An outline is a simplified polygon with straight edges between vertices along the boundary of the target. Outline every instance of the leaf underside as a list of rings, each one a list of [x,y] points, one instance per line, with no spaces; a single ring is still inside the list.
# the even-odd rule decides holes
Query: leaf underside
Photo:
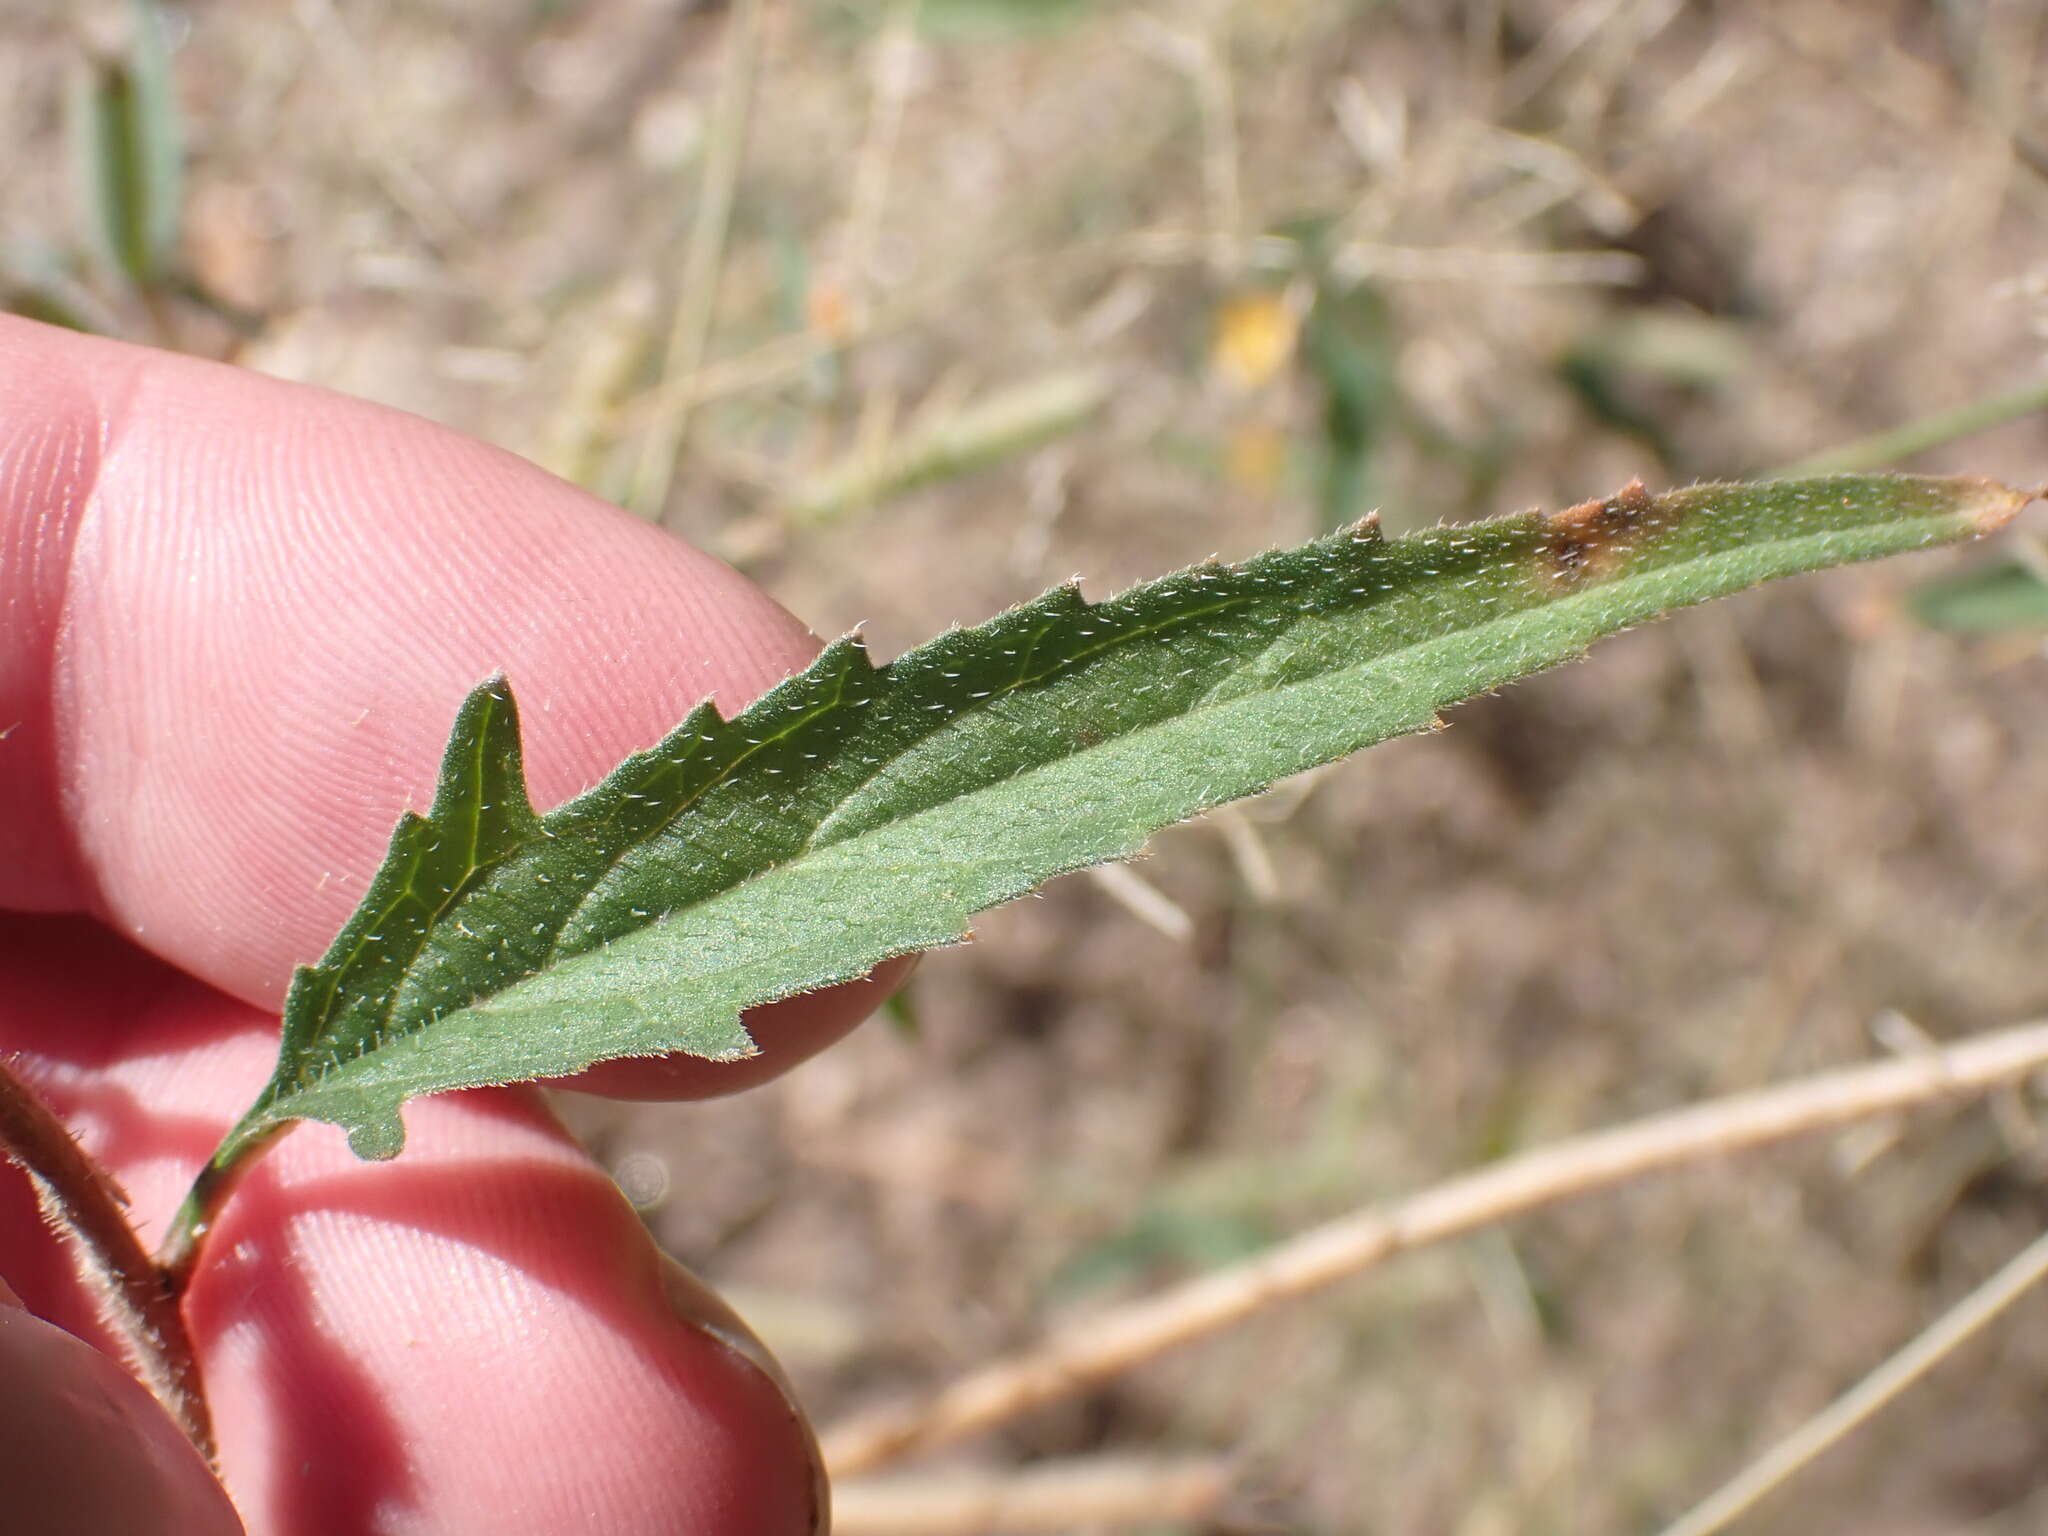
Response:
[[[366,898],[319,964],[294,975],[276,1074],[213,1161],[219,1169],[295,1118],[341,1124],[362,1157],[391,1157],[403,1146],[399,1105],[419,1093],[569,1074],[608,1058],[682,1052],[720,1060],[751,1053],[741,1009],[863,974],[885,958],[962,939],[971,916],[1072,869],[1134,855],[1158,829],[1383,739],[1432,727],[1440,708],[1580,654],[1593,640],[1663,612],[1778,576],[1957,540],[2004,522],[2026,498],[1986,481],[1887,476],[1699,487],[1652,498],[1639,487],[1549,517],[1534,513],[1383,541],[1370,523],[1238,565],[1202,564],[1091,605],[1070,585],[974,628],[949,632],[878,670],[857,637],[843,639],[731,721],[701,705],[669,737],[543,818],[528,802],[514,699],[503,678],[482,684],[461,707],[430,813],[404,816]]]

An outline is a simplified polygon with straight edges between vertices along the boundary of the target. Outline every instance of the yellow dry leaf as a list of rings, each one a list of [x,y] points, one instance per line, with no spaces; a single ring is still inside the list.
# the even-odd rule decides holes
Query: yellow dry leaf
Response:
[[[1258,290],[1233,295],[1219,307],[1209,362],[1212,373],[1231,387],[1248,392],[1269,383],[1292,358],[1301,324],[1297,309],[1283,290]]]

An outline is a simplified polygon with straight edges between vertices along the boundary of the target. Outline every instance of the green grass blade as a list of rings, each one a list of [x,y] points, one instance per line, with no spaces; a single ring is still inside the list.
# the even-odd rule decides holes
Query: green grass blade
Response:
[[[683,1051],[720,1059],[748,1053],[740,1009],[861,974],[887,957],[960,939],[971,915],[1074,868],[1133,855],[1156,830],[1377,741],[1431,727],[1440,708],[1580,654],[1593,640],[1672,609],[1783,575],[1963,539],[2006,521],[2028,498],[1983,480],[1881,476],[1694,488],[1654,498],[1640,487],[1548,517],[1535,513],[1386,541],[1368,524],[1234,566],[1200,565],[1091,606],[1071,586],[874,668],[857,638],[844,639],[729,723],[707,706],[584,795],[539,818],[528,808],[512,694],[501,679],[480,687],[460,713],[431,812],[403,819],[365,902],[319,965],[299,971],[289,997],[277,1074],[214,1161],[218,1172],[292,1119],[341,1124],[362,1156],[393,1156],[404,1140],[398,1106],[419,1093],[569,1073],[606,1058]]]
[[[167,47],[157,10],[145,0],[136,0],[131,9],[132,40],[126,58],[88,63],[74,83],[69,108],[71,141],[89,233],[104,260],[137,289],[147,289],[162,279],[175,263],[182,209],[183,146]]]
[[[1991,634],[2048,628],[2048,573],[2022,560],[2002,560],[1923,584],[1909,596],[1909,605],[1918,618],[1931,628],[1958,633]]]

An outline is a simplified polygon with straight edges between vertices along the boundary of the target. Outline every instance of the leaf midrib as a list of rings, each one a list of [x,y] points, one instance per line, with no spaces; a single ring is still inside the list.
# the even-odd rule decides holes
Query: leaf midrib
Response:
[[[844,701],[847,677],[836,679],[833,695],[782,729],[753,743],[643,835],[624,844],[604,858],[604,871],[566,913],[550,940],[547,958],[536,971],[560,960],[562,935],[571,930],[596,897],[605,879],[632,853],[667,832],[695,804],[733,776],[747,762],[774,743],[794,734]],[[1065,668],[1160,633],[1171,631],[1248,603],[1250,598],[1237,597],[1173,615],[1170,619],[1126,630],[1096,645],[1077,650],[1056,665],[1034,675],[1021,675],[976,701],[978,707],[1049,680]],[[870,772],[849,786],[842,804],[879,779],[912,750],[936,738],[970,712],[955,711],[893,753],[880,757]],[[790,855],[733,884],[699,895],[689,906],[714,898],[819,850],[819,836],[832,822],[829,811]],[[1055,616],[1033,635],[1023,663],[1027,668],[1039,642],[1059,624]],[[1046,763],[1024,765],[1000,779],[992,780],[969,793],[982,793]],[[888,666],[873,672],[879,686],[891,686]],[[658,915],[644,926],[654,926],[662,919]],[[893,818],[877,825],[889,825],[904,818]],[[685,906],[668,909],[670,913],[689,909]],[[745,712],[727,724],[738,724]],[[1263,657],[1270,645],[1256,653]]]
[[[1308,677],[1276,683],[1224,699],[1214,697],[1226,682],[1286,640],[1280,635],[1218,680],[1197,704],[1091,744],[1080,744],[947,799],[865,826],[855,837],[910,824],[924,817],[950,811],[1026,777],[1084,760],[1091,754],[1121,749],[1153,732],[1176,727],[1213,711],[1317,688],[1345,677],[1376,670],[1444,644],[1574,614],[1603,597],[1627,596],[1631,591],[1679,578],[1685,571],[1760,552],[1789,550],[1840,536],[1837,529],[1722,548],[1605,580],[1573,594],[1392,646],[1351,664],[1322,670]],[[814,837],[801,851],[766,866],[746,878],[675,907],[621,939],[626,942],[713,901],[727,898],[759,881],[800,865],[808,856],[841,845],[837,842],[818,845]],[[890,758],[862,783],[871,783],[914,745],[932,739],[927,735]],[[477,999],[480,1003],[512,989],[516,982]],[[1104,650],[1121,643],[1121,636],[1099,648]],[[1050,875],[1028,881],[1027,888]]]
[[[1067,750],[1030,763],[942,802],[872,823],[852,836],[914,820],[936,810],[989,792],[1022,777],[1105,750],[1247,698],[1282,694],[1383,665],[1455,637],[1482,635],[1492,628],[1571,609],[1604,594],[1611,594],[1732,555],[1792,547],[1833,536],[1832,530],[1722,549],[1605,580],[1576,593],[1391,646],[1353,664],[1325,669],[1305,678],[1276,682],[1222,700],[1216,696],[1233,680],[1252,670],[1277,648],[1289,642],[1293,630],[1284,631],[1232,666],[1192,705],[1093,743],[1076,742]],[[807,840],[802,851],[762,869],[747,880],[697,899],[710,900],[810,854],[836,845],[838,839],[820,842],[821,835],[844,806],[913,750],[931,740],[935,732],[910,742],[854,785]],[[1174,626],[1160,625],[1106,642],[1085,654],[1109,650],[1142,633],[1150,634]],[[1369,601],[1343,611],[1344,616],[1356,615],[1388,599],[1378,594]],[[1205,610],[1202,617],[1249,600],[1242,599]],[[964,717],[957,714],[940,724],[939,730]],[[1053,676],[1057,668],[1029,681],[1043,681]],[[1303,623],[1320,621],[1318,616],[1304,616]]]
[[[448,888],[439,902],[433,903],[403,973],[409,973],[431,943],[433,933],[472,888],[479,874],[501,860],[483,860],[480,855],[485,807],[480,803],[466,807],[461,827],[466,836],[462,876]],[[319,969],[341,975],[358,962],[370,945],[385,942],[380,930],[406,898],[420,894],[418,871],[427,849],[418,850],[403,886],[381,910],[378,921],[364,924],[356,945],[332,967],[323,959]],[[331,1052],[313,1068],[315,1083],[379,1049],[388,1038],[393,1015],[403,992],[394,986],[373,1018],[371,1032],[355,1041],[356,1048],[345,1059]],[[471,752],[471,768],[479,779],[490,736],[488,729],[478,729]],[[427,819],[409,811],[405,829],[416,832],[428,825]],[[336,983],[331,980],[324,983],[330,993]],[[302,1068],[298,1087],[305,1086]]]
[[[641,835],[624,843],[603,859],[603,874],[589,882],[583,893],[566,912],[550,937],[546,958],[536,970],[541,970],[560,961],[562,936],[573,928],[594,898],[605,880],[631,853],[669,831],[678,820],[716,788],[730,779],[740,768],[771,745],[782,740],[842,703],[847,679],[844,675],[835,680],[833,695],[781,729],[749,742],[747,749],[731,758],[719,771]],[[558,811],[539,819],[541,836],[549,835],[547,823]],[[744,718],[744,712],[725,724],[734,725]],[[567,810],[576,803],[573,799],[557,810]]]

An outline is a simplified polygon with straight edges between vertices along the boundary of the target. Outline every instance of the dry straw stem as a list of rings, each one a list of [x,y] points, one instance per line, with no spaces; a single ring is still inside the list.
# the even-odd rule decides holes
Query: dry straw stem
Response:
[[[1928,450],[2048,410],[2048,379],[2042,379],[1890,428],[1799,461],[1773,473],[1773,478],[1786,479],[1835,474],[1889,466]]]
[[[473,247],[473,236],[448,200],[423,171],[391,110],[386,65],[365,48],[332,0],[300,0],[294,8],[298,21],[314,45],[310,58],[334,72],[340,98],[352,119],[347,126],[352,146],[391,202],[410,220],[418,236],[443,260]],[[476,281],[474,267],[464,272],[465,280]]]
[[[848,1421],[822,1437],[826,1464],[834,1477],[864,1471],[982,1430],[1121,1374],[1178,1345],[1198,1340],[1282,1302],[1358,1274],[1395,1255],[1460,1236],[1533,1210],[1643,1176],[1932,1102],[1979,1094],[2048,1064],[2048,1022],[2034,1022],[1902,1059],[1842,1069],[1690,1106],[1510,1157],[1409,1197],[1373,1207],[1322,1225],[1251,1258],[1073,1326],[1035,1350],[977,1369],[925,1403],[887,1408]]]
[[[1714,1536],[1904,1392],[1932,1368],[2048,1276],[2048,1234],[2041,1235],[1961,1301],[1855,1385],[1670,1526],[1662,1536]]]
[[[1235,89],[1227,52],[1229,43],[1201,30],[1181,31],[1156,18],[1141,16],[1133,29],[1137,39],[1186,76],[1195,96],[1201,135],[1201,172],[1207,224],[1208,262],[1212,276],[1222,281],[1234,280],[1240,260],[1240,237],[1244,220],[1239,168],[1241,156],[1236,121]]]
[[[711,336],[737,182],[744,158],[760,50],[762,0],[740,0],[731,19],[720,84],[709,127],[697,201],[651,425],[647,431],[628,500],[634,511],[649,519],[658,518],[665,507],[698,393],[697,378]]]
[[[146,1386],[211,1465],[216,1460],[212,1429],[193,1350],[173,1292],[139,1241],[124,1211],[125,1199],[34,1090],[0,1059],[0,1154],[18,1164],[28,1176],[46,1224],[69,1243],[106,1324],[120,1340],[131,1372]]]
[[[868,123],[854,167],[847,216],[840,235],[838,266],[864,305],[872,276],[874,251],[887,198],[904,109],[915,71],[916,29],[921,0],[892,0],[888,18],[876,41],[871,64],[872,82]]]
[[[538,461],[549,471],[587,489],[599,490],[605,455],[612,442],[612,421],[647,354],[647,337],[656,299],[652,282],[636,275],[620,280],[575,337],[577,357],[559,409],[550,415],[537,453]]]
[[[1140,921],[1172,942],[1185,943],[1193,937],[1195,926],[1193,917],[1179,904],[1125,863],[1095,865],[1085,872],[1097,887]]]
[[[999,1476],[962,1474],[847,1484],[833,1490],[833,1529],[837,1536],[1006,1536],[1010,1533],[1098,1530],[1200,1520],[1212,1515],[1231,1490],[1230,1467],[1220,1458],[1129,1459],[1090,1458],[1044,1465]]]
[[[1067,370],[1028,380],[993,393],[978,402],[911,431],[899,440],[863,450],[794,491],[785,502],[786,513],[799,523],[822,523],[872,506],[892,496],[979,470],[1045,443],[1087,424],[1108,401],[1112,389],[1107,375],[1095,370]]]
[[[1161,228],[1073,243],[1052,256],[1036,251],[1023,255],[984,252],[904,296],[861,313],[844,329],[809,328],[781,336],[734,356],[710,360],[675,385],[693,405],[783,386],[827,355],[911,327],[971,283],[1002,283],[1025,273],[1118,271],[1128,266],[1175,267],[1207,260],[1215,244],[1206,231]],[[1333,269],[1347,281],[1378,280],[1401,283],[1542,286],[1568,285],[1625,286],[1641,282],[1644,263],[1632,253],[1615,250],[1494,250],[1350,242],[1333,253]],[[1282,236],[1248,236],[1239,241],[1237,258],[1251,270],[1285,272],[1299,264],[1298,243]]]

